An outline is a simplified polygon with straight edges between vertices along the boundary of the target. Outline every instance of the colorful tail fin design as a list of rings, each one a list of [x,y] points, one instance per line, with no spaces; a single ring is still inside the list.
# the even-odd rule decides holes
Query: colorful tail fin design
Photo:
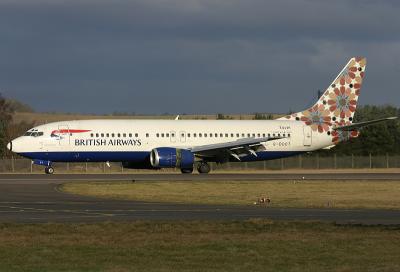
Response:
[[[356,58],[351,58],[347,64],[323,94],[317,102],[317,103],[307,110],[289,115],[281,118],[278,120],[297,120],[302,121],[307,125],[311,126],[312,130],[321,133],[327,132],[330,136],[332,126],[344,126],[352,123],[357,104],[358,98],[362,84],[366,66],[366,58]],[[333,142],[338,142],[344,140],[339,134],[335,136]],[[358,132],[349,132],[350,134],[345,137],[357,137]]]

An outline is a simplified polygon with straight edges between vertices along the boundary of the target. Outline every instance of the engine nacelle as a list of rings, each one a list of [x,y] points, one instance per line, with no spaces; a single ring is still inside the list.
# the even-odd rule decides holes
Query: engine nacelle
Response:
[[[153,167],[160,168],[174,168],[189,169],[193,168],[194,160],[194,156],[192,152],[188,150],[184,149],[171,148],[167,147],[163,147],[161,148],[156,148],[151,151],[150,158],[150,162]]]

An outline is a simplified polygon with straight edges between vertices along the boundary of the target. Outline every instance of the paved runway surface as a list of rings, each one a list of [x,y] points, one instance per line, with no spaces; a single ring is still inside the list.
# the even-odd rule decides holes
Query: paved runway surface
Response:
[[[385,224],[400,224],[400,211],[382,210],[353,210],[331,209],[283,209],[252,206],[245,207],[231,206],[197,205],[133,202],[135,201],[108,200],[72,195],[61,192],[57,189],[63,182],[86,181],[122,181],[131,180],[147,182],[159,180],[179,180],[183,181],[202,180],[263,180],[290,179],[324,179],[328,180],[335,179],[355,179],[400,180],[400,174],[388,174],[384,173],[364,174],[224,174],[202,175],[148,174],[122,175],[83,175],[79,174],[71,175],[24,175],[20,174],[0,175],[0,222],[86,222],[144,220],[185,220],[189,219],[198,220],[205,219],[209,220],[262,218],[292,220],[314,220],[344,223]]]

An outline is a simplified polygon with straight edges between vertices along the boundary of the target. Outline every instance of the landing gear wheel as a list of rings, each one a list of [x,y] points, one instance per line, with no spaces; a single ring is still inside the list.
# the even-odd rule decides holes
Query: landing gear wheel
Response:
[[[191,174],[193,172],[193,168],[188,168],[186,169],[181,169],[181,173],[184,174]]]
[[[50,167],[46,167],[45,169],[45,173],[48,174],[53,174],[54,172],[54,168]]]
[[[198,172],[201,174],[207,174],[209,173],[211,169],[208,163],[206,162],[200,162],[197,168]]]

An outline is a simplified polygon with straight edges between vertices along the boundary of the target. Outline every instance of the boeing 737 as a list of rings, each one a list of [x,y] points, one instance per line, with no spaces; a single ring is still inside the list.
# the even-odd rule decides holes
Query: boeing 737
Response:
[[[398,118],[392,117],[359,123],[353,123],[354,116],[366,68],[366,58],[350,58],[350,60],[314,105],[306,110],[288,115],[275,120],[114,120],[80,120],[49,123],[35,127],[27,131],[24,135],[13,140],[7,145],[8,149],[24,157],[31,159],[34,164],[45,166],[45,173],[53,174],[52,162],[121,162],[124,168],[146,169],[179,168],[182,173],[192,173],[195,167],[199,173],[210,173],[209,162],[225,163],[230,161],[243,162],[270,160],[292,156],[321,149],[330,149],[339,143],[358,136],[361,127],[380,122]]]

